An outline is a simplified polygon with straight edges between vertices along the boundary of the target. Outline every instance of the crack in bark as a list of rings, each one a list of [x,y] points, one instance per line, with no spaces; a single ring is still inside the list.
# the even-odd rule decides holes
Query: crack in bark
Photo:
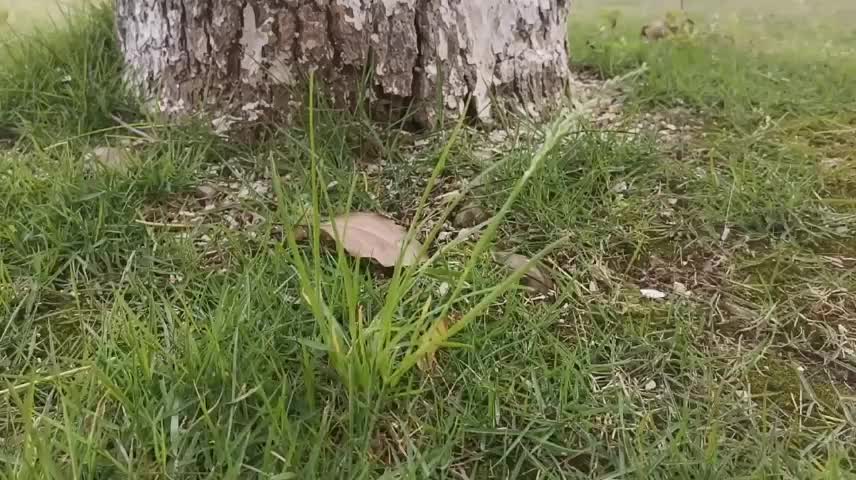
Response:
[[[234,36],[228,53],[229,59],[227,66],[229,77],[235,79],[240,82],[242,75],[242,63],[241,58],[244,53],[241,41],[245,27],[246,18],[244,12],[248,4],[248,0],[242,0],[238,6],[237,12],[238,14],[238,28],[235,29]]]
[[[179,38],[179,48],[186,56],[189,62],[190,56],[187,39],[188,35],[187,30],[189,27],[189,23],[186,16],[186,7],[183,2],[177,1],[177,8],[179,12],[179,17],[181,25],[177,26],[180,33]]]
[[[293,8],[286,8],[286,14],[291,16],[294,20],[294,34],[291,39],[291,52],[294,64],[298,64],[300,55],[300,43],[299,45],[300,32],[302,32],[302,22],[298,13],[299,7],[293,4]]]
[[[323,13],[324,13],[327,24],[326,28],[327,40],[329,44],[329,48],[332,53],[331,66],[336,70],[341,70],[341,54],[338,48],[336,48],[337,43],[334,33],[334,26],[335,22],[333,8],[332,4],[325,9]]]
[[[213,44],[211,40],[211,33],[209,28],[213,23],[213,12],[208,2],[203,2],[202,5],[201,18],[200,22],[206,45],[206,56],[212,55],[214,51]],[[212,79],[215,70],[211,68],[208,68],[205,75],[202,98],[208,98],[213,83]],[[194,55],[194,61],[198,61]],[[210,59],[209,63],[213,63]]]
[[[418,107],[419,99],[422,98],[422,84],[427,82],[424,56],[425,40],[423,37],[427,34],[421,28],[420,23],[428,24],[424,17],[428,6],[426,0],[418,0],[414,6],[415,10],[413,24],[416,37],[416,56],[411,74],[411,96],[407,101],[409,105],[408,110],[408,117],[410,114],[410,110]]]

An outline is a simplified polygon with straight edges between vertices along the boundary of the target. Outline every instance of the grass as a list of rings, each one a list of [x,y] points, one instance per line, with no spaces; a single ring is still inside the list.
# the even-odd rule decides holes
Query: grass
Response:
[[[545,137],[508,124],[508,144],[494,152],[482,133],[466,128],[417,139],[318,111],[309,129],[282,131],[263,146],[228,146],[202,126],[172,126],[145,119],[124,89],[107,10],[92,15],[72,18],[61,29],[7,42],[0,57],[0,125],[10,132],[0,151],[0,471],[4,478],[764,478],[848,478],[855,469],[856,303],[853,129],[856,125],[856,63],[829,50],[778,51],[709,34],[651,44],[640,42],[630,19],[605,32],[583,14],[572,28],[575,68],[611,78],[647,64],[647,70],[627,83],[623,111],[614,129],[582,124],[536,155]],[[441,194],[453,191],[500,160],[464,201],[507,215],[494,234],[444,248],[432,268],[379,272],[338,252],[284,238],[308,208],[321,217],[348,209],[383,211],[407,224],[427,221],[413,231],[421,238],[434,227],[441,242],[449,242]],[[542,299],[519,289],[488,257],[496,249],[544,256],[558,283],[555,299]],[[110,169],[90,159],[92,147],[115,145],[133,151],[128,169]],[[384,140],[389,161],[366,169],[356,140],[371,134]],[[690,128],[688,135],[667,141],[649,129],[654,118]],[[156,139],[142,142],[112,117],[123,117]],[[668,293],[662,302],[641,297],[640,287]],[[627,134],[638,121],[648,122],[639,134]],[[774,37],[781,25],[771,19],[767,33]],[[200,194],[199,186],[215,186],[216,195]]]
[[[36,0],[24,2],[16,0],[0,0],[0,31],[7,29],[19,32],[38,26],[45,26],[45,19],[62,20],[63,15],[83,5],[93,3],[86,0]]]

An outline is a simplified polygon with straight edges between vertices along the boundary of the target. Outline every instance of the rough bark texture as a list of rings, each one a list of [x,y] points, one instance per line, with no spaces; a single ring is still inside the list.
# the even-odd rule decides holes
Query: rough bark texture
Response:
[[[553,105],[564,91],[568,74],[566,23],[570,0],[116,0],[117,28],[131,81],[165,113],[180,114],[201,110],[220,116],[220,120],[255,120],[273,113],[284,114],[286,122],[294,115],[303,115],[304,81],[311,71],[336,107],[352,108],[364,99],[375,114],[398,116],[412,103],[415,122],[428,127],[443,113],[447,119],[469,114],[489,122],[495,100],[508,101],[530,115],[537,116]]]

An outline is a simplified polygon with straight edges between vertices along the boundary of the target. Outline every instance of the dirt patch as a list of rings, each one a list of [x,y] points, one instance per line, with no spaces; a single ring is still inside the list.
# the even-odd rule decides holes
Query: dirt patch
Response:
[[[628,115],[625,106],[627,99],[625,84],[621,79],[604,79],[595,71],[589,68],[578,67],[573,70],[571,88],[575,100],[584,105],[593,124],[600,130],[633,136],[648,135],[653,137],[661,151],[666,154],[678,154],[680,160],[687,148],[695,143],[695,139],[703,135],[704,122],[702,113],[683,105],[643,112],[636,115]]]
[[[767,401],[773,403],[787,412],[794,413],[810,408],[814,404],[825,410],[826,414],[842,412],[841,397],[852,396],[856,393],[856,385],[835,370],[831,370],[814,362],[785,357],[769,356],[760,361],[747,375],[748,384],[752,390],[752,395],[759,401]]]
[[[194,190],[177,193],[150,203],[143,208],[136,222],[154,231],[173,237],[178,241],[191,243],[206,268],[223,270],[229,263],[230,253],[229,242],[237,238],[243,241],[253,241],[258,238],[266,237],[268,228],[277,229],[271,222],[271,212],[276,210],[275,196],[270,175],[237,160],[209,168],[204,179]],[[171,278],[171,282],[180,280]]]

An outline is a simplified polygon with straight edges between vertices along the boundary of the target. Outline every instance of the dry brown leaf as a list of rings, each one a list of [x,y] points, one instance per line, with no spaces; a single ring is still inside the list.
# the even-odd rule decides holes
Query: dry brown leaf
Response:
[[[545,295],[551,294],[555,285],[550,271],[542,265],[537,264],[532,266],[521,280],[521,283],[534,290]],[[503,265],[512,270],[518,270],[526,266],[531,259],[523,255],[506,252],[496,252],[494,256],[495,261]]]
[[[404,249],[407,234],[407,230],[390,219],[374,213],[360,212],[354,212],[347,214],[341,215],[329,222],[323,223],[318,227],[331,238],[335,240],[337,235],[344,249],[350,254],[359,258],[372,258],[384,267],[394,267],[400,256],[402,266],[409,266],[419,262],[419,256],[422,246],[417,240],[411,240]]]

